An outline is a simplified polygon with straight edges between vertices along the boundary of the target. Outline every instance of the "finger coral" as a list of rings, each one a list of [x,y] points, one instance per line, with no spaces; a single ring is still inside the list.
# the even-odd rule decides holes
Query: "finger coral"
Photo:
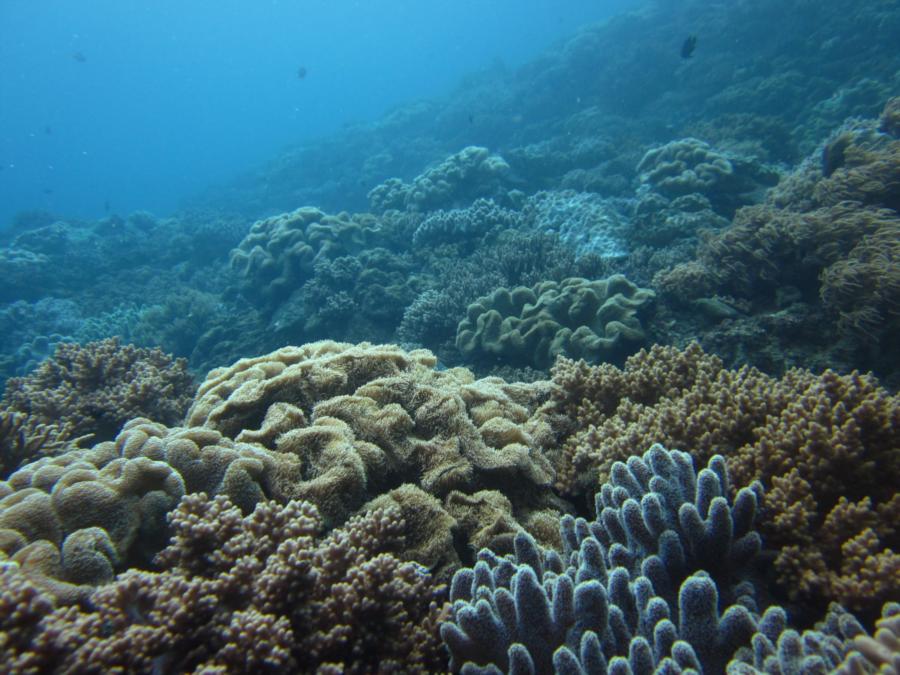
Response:
[[[27,413],[40,423],[68,425],[73,436],[92,435],[96,442],[114,438],[125,422],[136,417],[150,417],[164,424],[177,423],[183,416],[194,390],[194,384],[184,359],[173,359],[159,350],[120,344],[115,337],[82,345],[67,342],[58,345],[53,355],[28,376],[8,379],[2,401],[10,410]]]
[[[451,671],[471,673],[522,672],[679,672],[680,667],[702,672],[722,672],[729,656],[748,642],[755,629],[754,604],[741,581],[759,548],[759,538],[752,530],[757,493],[744,487],[730,503],[724,460],[716,456],[698,475],[689,455],[655,446],[642,456],[614,466],[611,479],[597,495],[597,519],[591,522],[564,516],[559,526],[565,544],[563,556],[540,548],[527,534],[517,536],[515,554],[501,558],[484,549],[475,567],[458,570],[451,585],[452,618],[441,626],[441,634],[451,653]]]

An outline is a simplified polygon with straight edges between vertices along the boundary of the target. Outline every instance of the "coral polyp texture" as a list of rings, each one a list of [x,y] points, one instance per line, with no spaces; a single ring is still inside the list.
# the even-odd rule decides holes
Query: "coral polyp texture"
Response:
[[[476,146],[467,146],[413,179],[411,183],[406,183],[397,178],[390,179],[372,189],[367,195],[373,211],[379,213],[392,209],[418,211],[464,207],[481,197],[504,197],[510,167],[503,158],[484,147]]]
[[[538,449],[548,431],[544,423],[530,423],[531,413],[547,394],[546,389],[504,383],[500,378],[477,379],[465,369],[435,370],[435,357],[425,349],[406,352],[394,346],[319,342],[299,347],[288,347],[261,357],[241,360],[231,367],[212,371],[200,388],[186,419],[189,425],[218,430],[238,442],[253,443],[298,460],[302,479],[290,488],[292,496],[314,502],[328,524],[340,523],[371,499],[383,494],[395,494],[405,483],[418,488],[417,499],[401,499],[406,508],[438,508],[426,495],[433,495],[451,514],[460,501],[479,503],[486,500],[493,506],[474,511],[461,522],[461,535],[479,546],[508,544],[520,524],[540,535],[560,508],[551,490],[552,470]],[[433,523],[455,522],[445,515]],[[446,540],[451,536],[449,529],[438,529]]]
[[[894,1],[666,0],[568,31],[611,3],[572,13],[545,1],[506,22],[499,46],[510,47],[530,21],[549,45],[538,58],[497,61],[461,77],[452,92],[397,106],[378,118],[325,96],[330,60],[341,56],[348,91],[377,94],[377,80],[396,76],[379,11],[364,28],[383,43],[369,51],[353,34],[314,55],[290,85],[297,106],[256,100],[257,113],[307,131],[277,156],[228,182],[197,195],[145,193],[151,204],[182,204],[164,216],[122,210],[141,191],[88,190],[68,180],[74,165],[139,156],[148,177],[159,154],[74,147],[80,104],[67,93],[64,117],[32,105],[48,96],[9,96],[23,106],[0,143],[0,674],[442,673],[536,675],[867,675],[900,672],[900,181],[900,3]],[[435,86],[479,55],[448,50],[430,35],[417,67]],[[4,44],[0,83],[40,90],[45,58],[15,64],[20,48]],[[84,37],[67,78],[102,72],[105,56]],[[313,29],[325,3],[265,3],[275,13],[305,8],[301,29]],[[430,3],[408,3],[406,33],[417,37],[416,12],[447,28]],[[365,53],[380,76],[365,84],[353,80],[352,57]],[[334,131],[318,139],[305,118],[328,108]],[[496,2],[478,4],[467,25],[483,32]],[[269,34],[246,41],[251,52],[285,42]],[[4,3],[5,15],[51,3]],[[280,26],[308,49],[295,20]],[[141,99],[151,114],[172,96]],[[210,118],[206,138],[230,126]],[[244,95],[260,84],[238,77]],[[217,106],[225,116],[248,106]],[[103,38],[120,38],[113,20]]]
[[[559,355],[585,359],[590,362],[619,361],[643,345],[646,337],[639,317],[650,313],[655,295],[652,290],[639,288],[620,274],[606,279],[593,281],[579,278],[570,278],[557,282],[543,282],[531,287],[502,288],[468,306],[466,318],[458,325],[456,343],[461,352],[471,359],[502,364],[523,365],[546,370]]]
[[[314,207],[303,207],[291,212],[257,221],[237,247],[230,252],[230,264],[237,276],[239,290],[248,298],[261,303],[264,309],[273,310],[313,275],[316,262],[331,260],[340,256],[358,253],[372,245],[375,225],[370,217],[345,214],[329,215]]]
[[[374,510],[324,537],[317,509],[308,503],[292,501],[282,505],[263,501],[246,517],[224,497],[211,499],[202,494],[185,497],[169,518],[173,540],[157,558],[158,572],[128,571],[93,593],[89,608],[59,607],[14,566],[1,571],[4,591],[0,616],[0,648],[6,672],[274,672],[412,673],[439,670],[444,659],[437,629],[445,613],[436,582],[417,564],[402,562],[392,553],[402,546],[404,525],[396,509]]]
[[[82,345],[71,343],[59,343],[52,357],[42,363],[32,374],[19,378],[9,378],[1,401],[9,410],[26,413],[39,423],[66,425],[73,436],[89,435],[96,441],[111,439],[130,418],[146,416],[163,423],[174,423],[180,420],[189,404],[195,385],[183,359],[174,359],[160,350],[123,345],[115,337]]]
[[[562,555],[540,548],[528,535],[518,535],[514,554],[502,557],[483,549],[475,566],[457,571],[451,587],[452,617],[440,630],[451,654],[451,671],[467,673],[531,672],[681,672],[681,668],[702,672],[720,672],[737,648],[747,645],[756,628],[755,605],[745,578],[761,543],[753,528],[757,492],[743,487],[731,503],[724,460],[717,456],[698,475],[689,455],[655,446],[645,453],[613,466],[612,478],[597,495],[597,520],[563,518],[559,525],[564,545]]]
[[[590,495],[609,475],[614,461],[627,459],[634,445],[657,441],[688,449],[700,460],[722,451],[737,485],[759,479],[766,488],[759,527],[769,545],[778,551],[774,564],[780,583],[791,597],[809,602],[836,600],[852,609],[870,609],[898,596],[896,580],[900,564],[896,524],[900,499],[900,401],[867,375],[792,370],[779,379],[746,367],[736,371],[724,368],[721,361],[694,345],[683,351],[658,346],[629,358],[624,368],[562,360],[553,371],[553,397],[543,410],[557,431],[558,449],[550,452],[558,488],[571,495]]]

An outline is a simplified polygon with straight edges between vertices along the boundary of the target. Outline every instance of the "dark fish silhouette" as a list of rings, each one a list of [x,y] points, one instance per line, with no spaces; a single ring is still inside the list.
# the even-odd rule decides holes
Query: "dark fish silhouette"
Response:
[[[83,63],[87,61],[87,59],[85,55],[80,51],[76,51],[71,55],[74,60],[80,63]]]
[[[308,72],[306,67],[304,66],[300,66],[297,70],[297,75],[298,79],[303,79],[306,77],[307,73]]]
[[[52,135],[53,133],[52,127],[49,125],[45,125],[44,129],[44,133],[47,135]]]
[[[686,59],[691,58],[695,50],[697,43],[697,37],[694,35],[689,35],[685,40],[682,45],[680,52],[681,58]]]
[[[54,194],[54,190],[50,188],[46,188],[42,190],[43,194],[44,194],[49,196]]]
[[[469,124],[473,124],[474,122],[474,116],[473,114],[469,114],[468,116],[468,120]]]

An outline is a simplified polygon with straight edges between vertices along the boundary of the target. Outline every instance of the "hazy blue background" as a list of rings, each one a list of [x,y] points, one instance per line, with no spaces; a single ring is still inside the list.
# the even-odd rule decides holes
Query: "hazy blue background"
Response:
[[[165,216],[187,195],[260,162],[288,143],[332,132],[343,124],[373,119],[395,104],[446,93],[463,75],[501,60],[508,66],[519,65],[583,24],[601,20],[635,4],[633,0],[219,0],[0,0],[0,228],[19,210],[40,208],[71,217],[102,217],[106,202],[115,213],[146,209]],[[309,72],[303,80],[296,75],[301,65]]]

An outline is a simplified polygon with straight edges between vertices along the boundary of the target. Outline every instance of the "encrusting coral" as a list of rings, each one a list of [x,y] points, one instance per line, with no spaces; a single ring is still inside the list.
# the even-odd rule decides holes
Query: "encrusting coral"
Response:
[[[528,535],[517,536],[515,554],[502,557],[483,549],[475,566],[457,571],[451,587],[452,617],[440,629],[451,654],[451,671],[467,673],[679,672],[686,667],[698,672],[721,672],[730,656],[749,641],[755,629],[755,603],[744,580],[761,543],[753,528],[757,491],[743,487],[731,503],[724,460],[717,456],[698,475],[688,454],[654,446],[642,456],[614,465],[610,482],[597,495],[597,519],[591,522],[566,516],[559,523],[564,546],[563,555],[539,547]]]
[[[43,362],[33,373],[21,378],[11,378],[7,381],[2,402],[9,410],[24,412],[43,424],[66,425],[73,436],[92,435],[95,442],[114,438],[125,422],[136,417],[149,417],[164,424],[172,424],[180,420],[189,404],[194,390],[194,384],[184,359],[173,359],[159,350],[120,344],[116,337],[82,345],[71,343],[60,343],[51,358]]]
[[[619,361],[642,345],[646,338],[639,318],[648,312],[655,296],[652,290],[639,288],[620,274],[605,279],[593,281],[577,278],[541,282],[532,287],[501,288],[469,305],[466,318],[458,324],[456,345],[470,359],[543,368],[548,368],[559,355],[591,361]]]
[[[393,553],[402,546],[403,523],[396,509],[376,510],[356,518],[323,539],[321,519],[312,504],[292,501],[282,506],[265,501],[246,517],[223,496],[212,500],[202,494],[185,497],[170,517],[173,541],[158,557],[159,572],[128,571],[93,593],[90,608],[58,607],[13,566],[2,569],[3,591],[0,595],[0,652],[6,672],[212,672],[249,673],[315,672],[326,673],[415,673],[442,669],[445,660],[437,629],[447,610],[439,599],[442,589],[418,564],[401,562]]]
[[[609,365],[592,366],[562,359],[553,370],[553,398],[542,410],[556,430],[559,450],[550,453],[559,490],[575,496],[591,494],[608,475],[613,462],[629,458],[632,447],[657,442],[688,449],[701,462],[716,452],[724,454],[736,485],[759,479],[766,488],[759,525],[768,545],[776,549],[775,568],[782,586],[792,598],[823,604],[835,599],[851,609],[872,610],[887,600],[898,600],[896,579],[900,573],[900,534],[895,525],[900,516],[900,401],[869,376],[791,370],[778,380],[751,368],[726,370],[719,359],[693,345],[684,350],[658,346],[630,358],[622,370]]]

